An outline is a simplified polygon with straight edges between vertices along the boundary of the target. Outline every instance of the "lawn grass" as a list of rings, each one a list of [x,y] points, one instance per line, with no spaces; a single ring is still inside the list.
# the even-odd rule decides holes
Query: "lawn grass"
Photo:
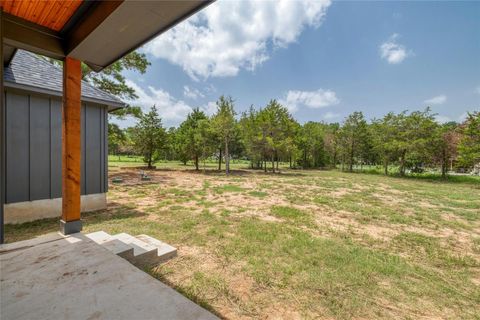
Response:
[[[432,318],[479,319],[480,290],[480,182],[458,180],[445,182],[434,179],[405,179],[368,174],[333,171],[307,171],[282,169],[282,174],[265,174],[259,171],[237,170],[229,177],[216,172],[197,173],[180,166],[168,171],[160,169],[151,173],[152,181],[147,183],[138,181],[110,186],[108,210],[83,214],[85,232],[103,230],[109,233],[148,234],[179,248],[179,256],[167,263],[146,271],[173,287],[194,301],[223,317],[231,319],[284,318]],[[59,226],[56,218],[6,228],[7,241],[20,240],[54,230]],[[113,175],[126,171],[117,168]]]

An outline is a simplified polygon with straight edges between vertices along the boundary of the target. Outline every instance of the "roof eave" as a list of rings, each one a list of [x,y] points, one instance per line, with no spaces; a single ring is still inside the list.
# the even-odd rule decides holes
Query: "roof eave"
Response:
[[[4,88],[11,88],[16,89],[27,92],[31,92],[58,97],[62,98],[62,92],[54,90],[42,88],[40,87],[22,84],[17,83],[8,81],[4,81]],[[123,108],[127,106],[127,104],[118,101],[98,99],[99,98],[94,98],[82,95],[81,100],[85,102],[89,102],[107,106],[109,112]]]

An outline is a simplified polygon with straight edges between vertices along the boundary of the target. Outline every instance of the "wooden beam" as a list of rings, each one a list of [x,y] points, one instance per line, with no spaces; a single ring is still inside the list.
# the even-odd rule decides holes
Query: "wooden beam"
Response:
[[[4,44],[36,53],[60,60],[65,57],[65,52],[63,46],[63,39],[59,33],[44,27],[32,23],[23,19],[4,13],[3,16],[3,28]]]
[[[62,233],[67,234],[73,233],[81,231],[80,209],[81,193],[81,89],[81,61],[68,57],[64,59],[63,74],[63,95],[62,118],[62,217],[60,224]]]

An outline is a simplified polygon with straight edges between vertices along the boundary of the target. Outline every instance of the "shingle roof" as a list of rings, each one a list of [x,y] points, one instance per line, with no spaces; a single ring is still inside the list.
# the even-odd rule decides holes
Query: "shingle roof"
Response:
[[[44,59],[32,53],[22,50],[18,50],[11,62],[4,70],[4,80],[5,86],[12,84],[36,88],[56,92],[62,94],[63,73],[61,69]],[[111,106],[123,106],[124,104],[120,99],[93,86],[86,81],[82,80],[81,90],[82,92],[82,99],[86,98],[93,101]]]

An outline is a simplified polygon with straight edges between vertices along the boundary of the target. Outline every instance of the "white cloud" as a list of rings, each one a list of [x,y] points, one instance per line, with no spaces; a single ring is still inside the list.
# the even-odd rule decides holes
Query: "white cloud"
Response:
[[[341,114],[332,112],[328,112],[324,114],[323,117],[326,120],[330,120],[340,117],[340,115]]]
[[[388,40],[380,45],[380,54],[382,58],[386,60],[391,64],[397,64],[402,62],[407,57],[412,54],[411,51],[407,52],[406,47],[402,45],[397,42],[399,35],[394,33]]]
[[[330,90],[319,89],[315,91],[303,91],[291,90],[287,92],[285,99],[282,99],[281,102],[283,104],[292,112],[297,111],[300,106],[305,106],[311,108],[322,108],[337,104],[340,102],[337,97],[335,92]]]
[[[143,111],[148,112],[153,105],[155,105],[165,127],[176,126],[185,120],[188,114],[193,111],[193,107],[181,100],[177,99],[167,92],[167,91],[150,86],[145,90],[131,80],[126,80],[128,86],[133,87],[139,98],[131,101],[130,104],[141,107]],[[213,115],[217,109],[216,103],[213,100],[204,105],[199,108],[209,116]]]
[[[190,87],[185,85],[183,93],[185,97],[195,100],[199,98],[202,98],[206,96],[199,90],[195,88],[190,88]]]
[[[439,95],[434,97],[433,97],[424,101],[425,104],[432,105],[438,105],[446,103],[447,97],[446,95]]]
[[[142,110],[147,111],[154,105],[155,105],[162,120],[165,126],[169,126],[176,125],[184,120],[192,108],[183,101],[182,100],[178,100],[162,89],[158,89],[152,86],[148,86],[147,90],[145,90],[132,81],[128,79],[126,82],[128,86],[133,87],[139,98],[129,103],[140,106]]]
[[[307,27],[319,27],[327,9],[330,5],[330,0],[316,0],[294,1],[289,0],[263,1],[243,0],[245,1],[219,1],[212,4],[204,10],[155,39],[144,47],[145,51],[158,58],[163,58],[174,64],[181,66],[191,78],[198,80],[213,77],[235,76],[241,69],[253,70],[268,59],[272,49],[285,46],[296,41],[301,32]]]

